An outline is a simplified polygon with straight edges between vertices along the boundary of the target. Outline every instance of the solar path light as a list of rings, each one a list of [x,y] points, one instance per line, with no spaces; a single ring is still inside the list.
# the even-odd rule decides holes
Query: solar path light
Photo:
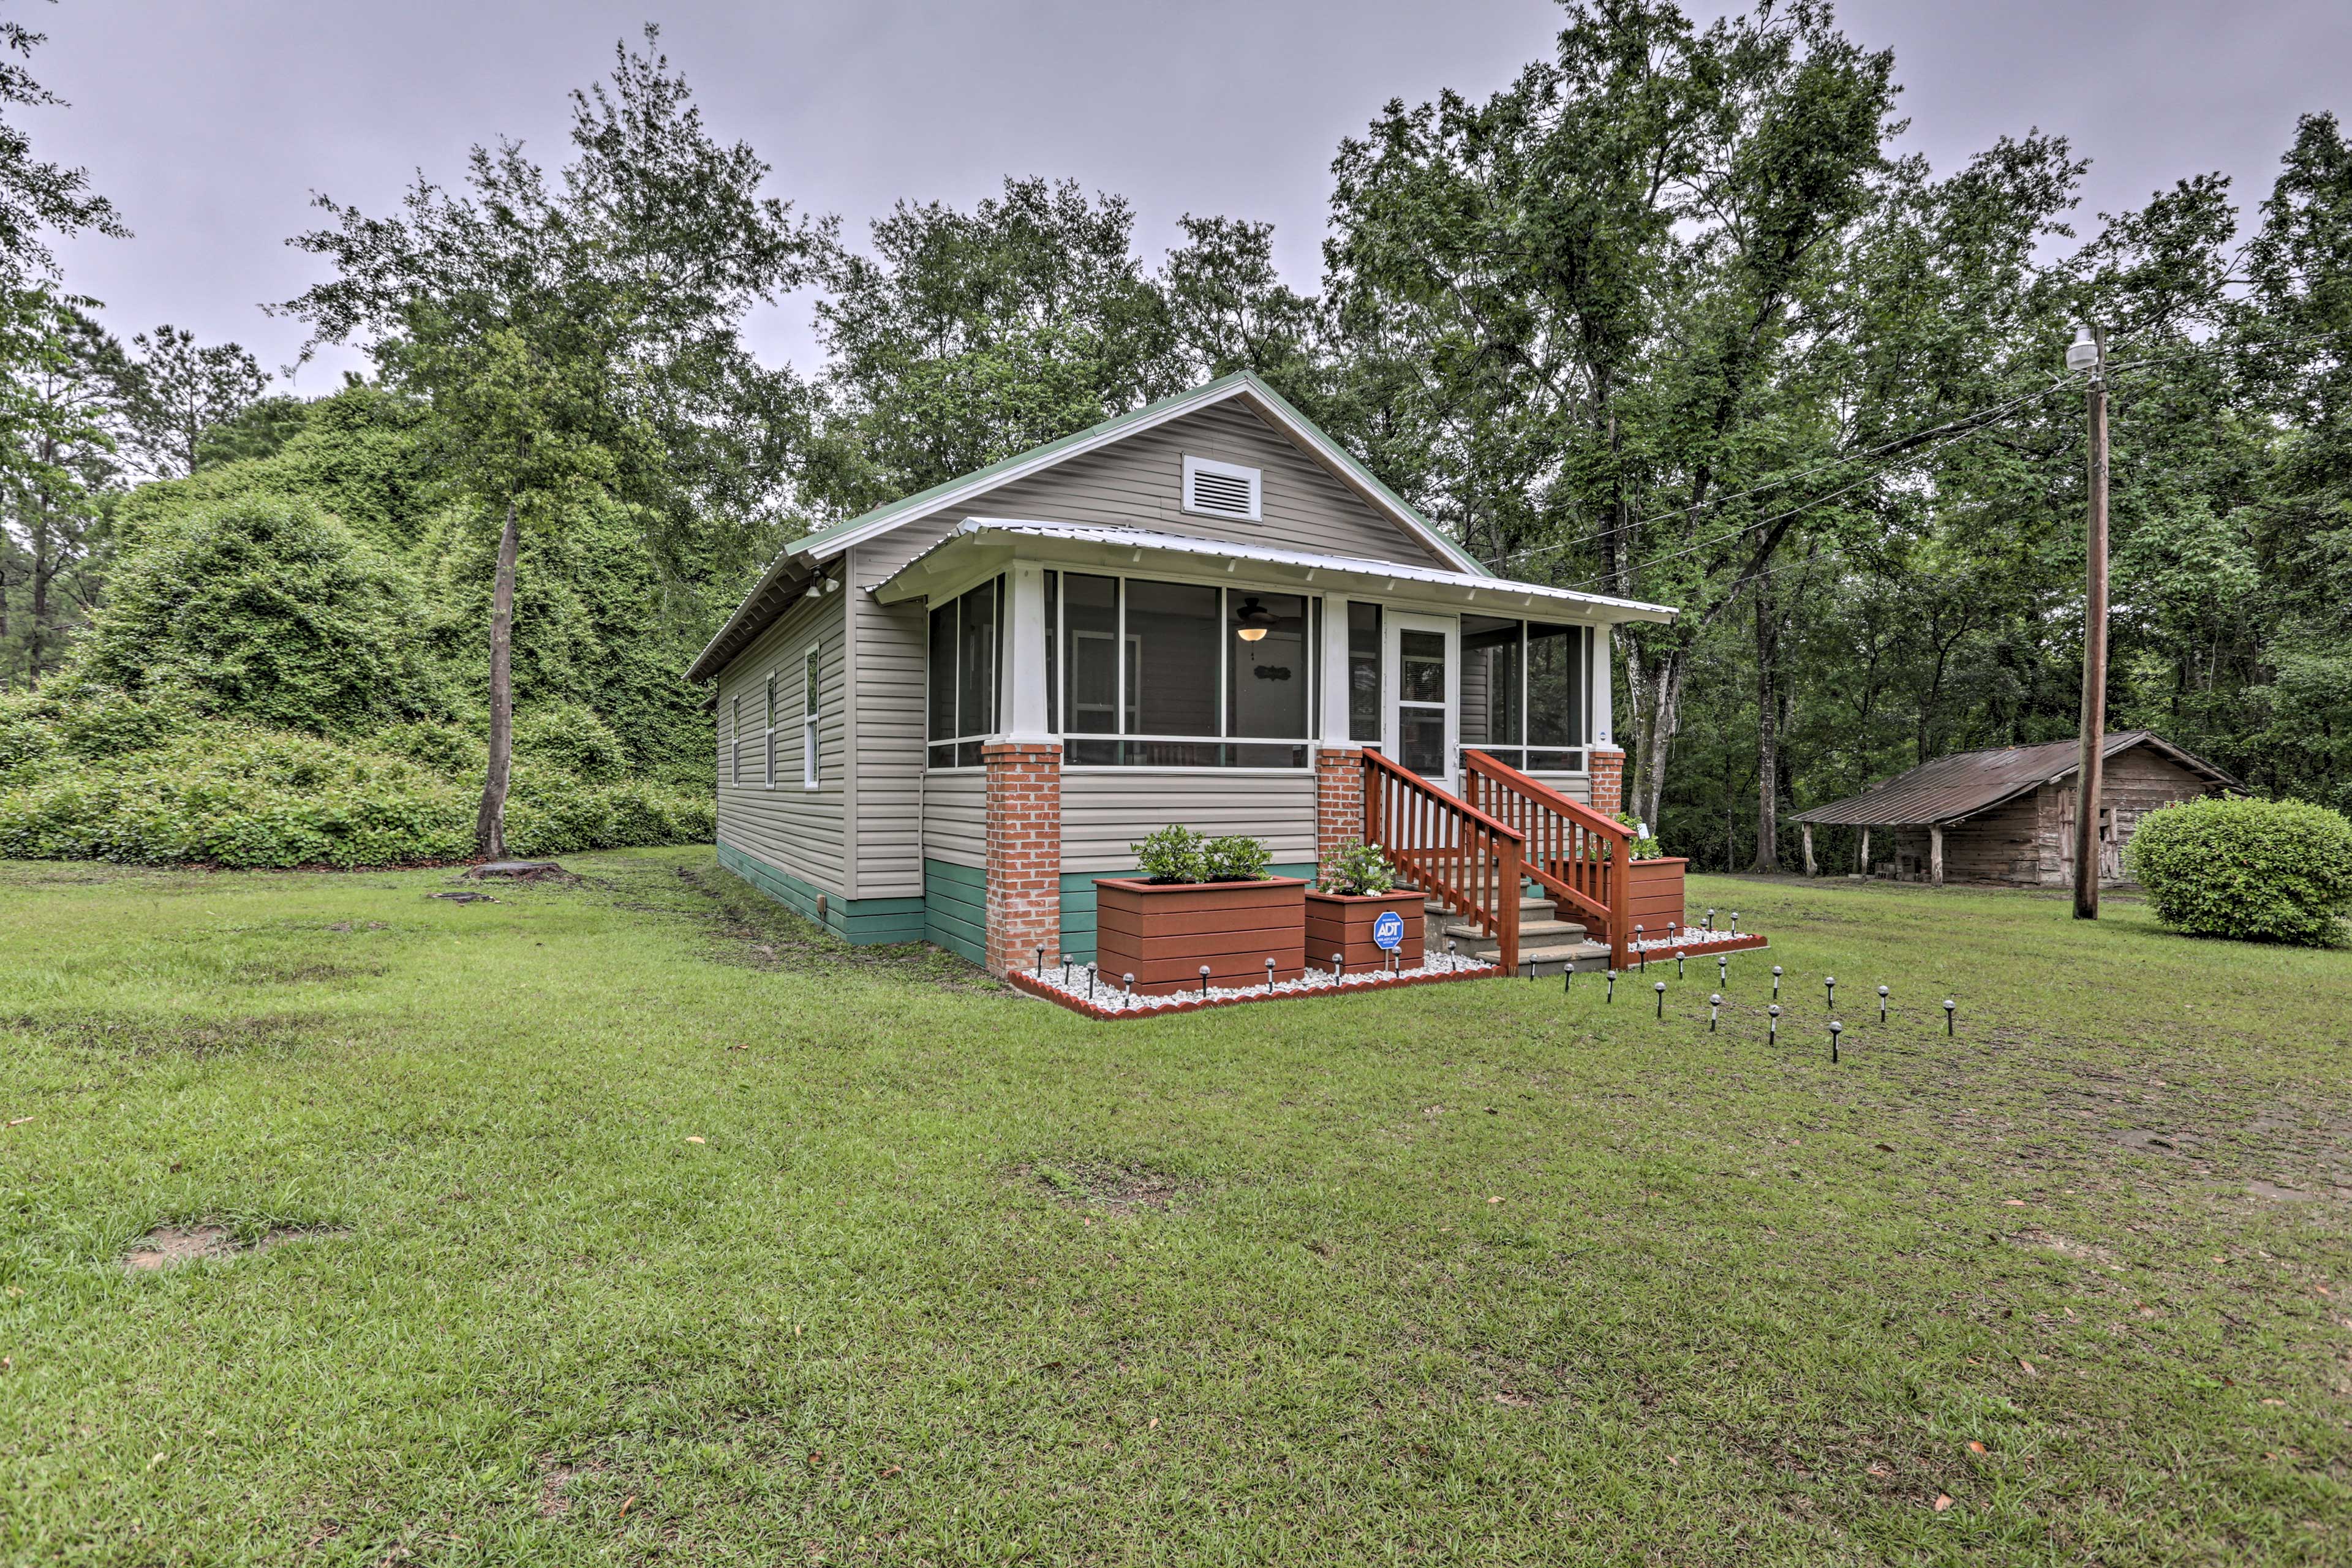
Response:
[[[1887,1020],[1887,1004],[1891,987],[1883,984],[1876,988],[1879,1000],[1880,1021],[1884,1025]]]
[[[1269,956],[1264,963],[1266,973],[1266,991],[1269,995],[1273,994],[1275,984],[1275,973],[1277,961]]]
[[[1336,984],[1342,978],[1344,964],[1344,952],[1335,952],[1332,956],[1334,980]],[[1452,947],[1449,942],[1449,952]]]
[[[1828,1026],[1830,1035],[1832,1060],[1833,1064],[1839,1062],[1839,1038],[1843,1031],[1843,1023],[1832,1019]]]
[[[1665,983],[1662,981],[1654,984],[1657,999],[1656,1018],[1662,1021],[1663,1017],[1663,1003],[1666,986]]]
[[[1776,1003],[1769,1005],[1768,1046],[1777,1046],[1777,1029],[1782,1008]]]
[[[1957,1005],[1955,999],[1946,998],[1941,1004],[1947,1015],[1947,1026],[1948,1037],[1951,1037],[1953,1034],[1954,1015]]]
[[[1617,972],[1613,966],[1607,970],[1607,984],[1605,1000],[1605,1004],[1613,1004],[1613,991]]]
[[[1676,967],[1676,977],[1678,982],[1684,978],[1684,953],[1678,949],[1674,956]]]
[[[1646,949],[1643,940],[1644,927],[1638,923],[1634,926],[1635,948],[1638,958],[1640,973],[1646,973]]]
[[[1705,911],[1705,924],[1704,929],[1711,932],[1714,928],[1714,918],[1716,912],[1714,909],[1710,908]]]
[[[1777,965],[1772,966],[1771,972],[1773,978],[1773,998],[1777,1001],[1780,992],[1783,971],[1782,966]]]
[[[1729,913],[1729,934],[1736,936],[1738,932],[1738,911],[1734,910]]]
[[[1199,970],[1203,1002],[1209,998],[1210,980],[1212,970],[1211,965],[1203,963]]]
[[[1836,983],[1833,975],[1825,977],[1825,987],[1826,1005],[1834,1008],[1834,987]]]
[[[1718,953],[1717,957],[1718,964],[1718,986],[1727,985],[1727,954]]]
[[[1717,1016],[1719,1008],[1722,1003],[1720,993],[1710,994],[1710,1018],[1709,1023],[1710,1034],[1717,1033]]]

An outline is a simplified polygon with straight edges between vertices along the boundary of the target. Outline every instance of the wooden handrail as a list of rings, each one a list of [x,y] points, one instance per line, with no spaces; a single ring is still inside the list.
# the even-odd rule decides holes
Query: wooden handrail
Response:
[[[1484,925],[1498,941],[1497,959],[1507,974],[1516,973],[1518,962],[1521,869],[1524,833],[1369,748],[1364,752],[1364,838],[1454,913]]]
[[[1629,879],[1622,869],[1631,860],[1632,830],[1475,748],[1464,751],[1464,795],[1477,809],[1523,832],[1525,845],[1524,873],[1599,926],[1611,951],[1612,966],[1622,969],[1632,963],[1633,938]]]

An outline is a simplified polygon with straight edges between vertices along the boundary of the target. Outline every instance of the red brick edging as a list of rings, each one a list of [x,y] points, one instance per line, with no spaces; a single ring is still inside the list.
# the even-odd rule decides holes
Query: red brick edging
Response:
[[[1499,968],[1490,964],[1442,974],[1416,974],[1387,979],[1357,979],[1343,986],[1264,994],[1239,994],[1127,1009],[1106,1009],[1047,985],[1029,973],[1014,970],[1003,978],[1032,994],[1060,1005],[1085,1016],[1104,1020],[1151,1017],[1212,1008],[1351,994],[1365,991],[1493,978],[1507,978]]]

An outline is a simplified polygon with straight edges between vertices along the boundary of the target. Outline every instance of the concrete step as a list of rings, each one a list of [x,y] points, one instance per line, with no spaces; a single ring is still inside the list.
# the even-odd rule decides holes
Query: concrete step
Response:
[[[1521,898],[1522,921],[1551,918],[1556,907],[1554,901],[1548,896],[1528,893]],[[1445,919],[1453,919],[1449,906],[1433,897],[1425,900],[1424,909],[1427,914]]]
[[[1582,923],[1549,918],[1522,919],[1519,929],[1519,943],[1523,951],[1538,945],[1553,945],[1582,940],[1588,929]],[[1441,926],[1440,938],[1454,940],[1465,951],[1475,951],[1482,946],[1490,953],[1497,941],[1480,924],[1452,921]]]
[[[1610,952],[1605,944],[1587,941],[1521,948],[1519,977],[1527,976],[1530,962],[1537,977],[1556,977],[1570,967],[1579,973],[1596,973],[1607,970]]]

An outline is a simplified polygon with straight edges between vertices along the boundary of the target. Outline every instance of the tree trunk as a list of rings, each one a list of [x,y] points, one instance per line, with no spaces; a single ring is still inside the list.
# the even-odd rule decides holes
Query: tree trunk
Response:
[[[30,577],[31,590],[27,634],[27,689],[38,689],[43,670],[45,632],[48,623],[48,595],[56,567],[49,516],[45,496],[37,496],[32,510]]]
[[[491,628],[489,757],[484,790],[478,817],[478,853],[486,860],[505,859],[504,813],[509,781],[512,743],[512,702],[511,636],[519,540],[518,516],[514,501],[509,501],[498,552]]]
[[[1779,795],[1778,765],[1778,699],[1776,690],[1777,616],[1769,592],[1759,585],[1755,609],[1758,670],[1759,732],[1758,738],[1759,815],[1757,849],[1753,870],[1761,873],[1778,873],[1777,832]]]

